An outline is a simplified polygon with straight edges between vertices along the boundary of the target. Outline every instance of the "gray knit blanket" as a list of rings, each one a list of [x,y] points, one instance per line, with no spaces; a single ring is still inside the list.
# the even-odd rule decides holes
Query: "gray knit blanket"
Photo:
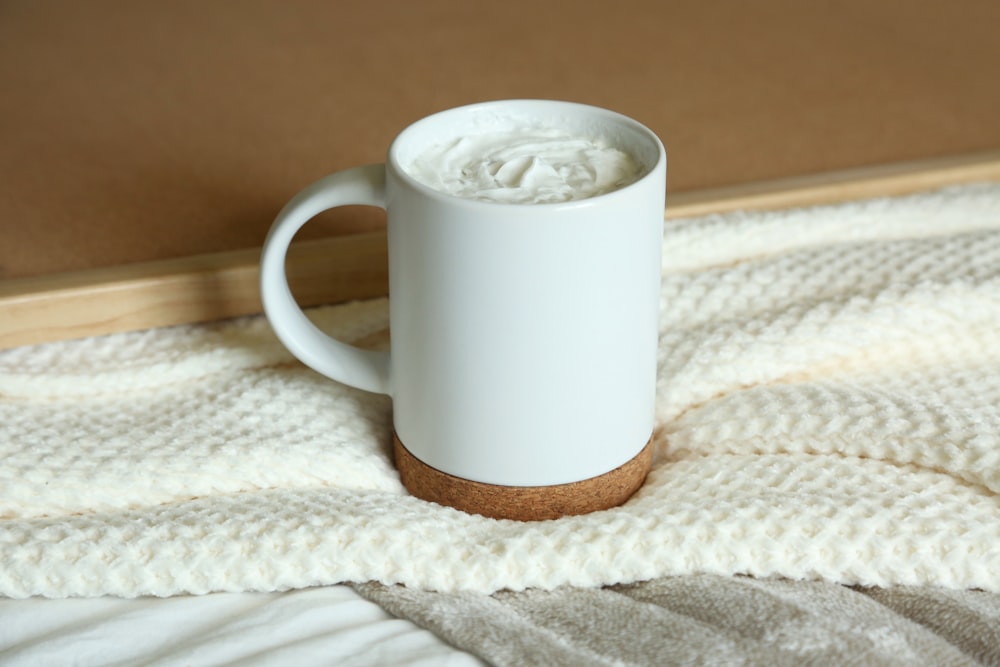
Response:
[[[533,665],[557,667],[604,666],[759,665],[769,666],[838,665],[929,667],[972,665],[1000,665],[1000,595],[979,591],[907,586],[884,588],[848,587],[827,582],[694,574],[601,588],[567,587],[549,591],[501,592],[490,596],[473,593],[437,593],[371,583],[355,586],[356,590],[395,615],[411,620],[457,647],[481,657],[486,663],[506,667]]]

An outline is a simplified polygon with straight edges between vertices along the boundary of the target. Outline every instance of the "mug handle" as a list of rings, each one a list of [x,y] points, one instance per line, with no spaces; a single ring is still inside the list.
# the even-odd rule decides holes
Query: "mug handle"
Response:
[[[268,234],[263,247],[260,272],[260,288],[264,313],[279,339],[295,357],[316,371],[332,379],[363,390],[386,394],[390,393],[389,370],[389,353],[362,349],[339,341],[325,334],[309,320],[295,300],[289,287],[285,270],[285,261],[289,246],[297,231],[316,215],[328,209],[346,205],[371,205],[385,208],[385,169],[383,164],[353,168],[332,174],[313,183],[300,192],[279,212]]]

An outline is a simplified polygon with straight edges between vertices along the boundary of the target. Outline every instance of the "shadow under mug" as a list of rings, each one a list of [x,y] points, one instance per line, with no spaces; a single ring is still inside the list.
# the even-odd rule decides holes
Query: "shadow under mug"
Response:
[[[349,169],[325,177],[296,195],[277,216],[265,243],[261,263],[261,293],[266,316],[282,343],[307,366],[341,383],[392,396],[395,458],[404,486],[417,497],[495,518],[539,520],[609,508],[625,502],[642,484],[650,467],[655,395],[666,159],[663,145],[653,132],[628,117],[599,107],[545,100],[506,100],[459,107],[424,118],[402,131],[390,145],[386,163]],[[431,145],[500,125],[558,127],[579,136],[602,137],[629,154],[642,166],[642,177],[628,186],[587,199],[545,204],[508,204],[457,197],[434,190],[408,175],[405,166]],[[292,297],[285,273],[285,255],[296,232],[315,215],[333,207],[357,204],[383,207],[387,212],[391,335],[389,352],[362,350],[327,336],[310,322]]]

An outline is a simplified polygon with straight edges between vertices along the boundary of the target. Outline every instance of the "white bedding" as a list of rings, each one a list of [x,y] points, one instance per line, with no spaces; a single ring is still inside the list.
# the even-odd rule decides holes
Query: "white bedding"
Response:
[[[167,598],[0,599],[0,666],[13,667],[142,665],[171,666],[239,665],[244,666],[286,665],[293,666],[332,665],[356,667],[394,666],[407,667],[429,666],[468,667],[485,664],[471,655],[456,649],[407,620],[396,619],[346,586],[333,586],[274,593],[225,593]]]
[[[658,458],[648,483],[625,508],[525,526],[470,516],[405,497],[387,454],[389,401],[370,399],[293,365],[259,319],[19,349],[0,354],[0,446],[0,494],[8,509],[0,541],[0,594],[23,596],[176,594],[175,598],[0,599],[0,665],[478,665],[480,661],[340,586],[275,593],[179,594],[216,590],[268,590],[353,580],[362,594],[498,665],[537,661],[539,648],[574,658],[561,664],[615,664],[627,651],[641,664],[708,650],[758,664],[916,664],[1000,664],[1000,410],[1000,185],[988,185],[811,210],[707,217],[670,226]],[[383,300],[316,310],[313,314],[348,341],[383,333],[389,322]]]
[[[673,221],[666,227],[654,461],[647,483],[627,504],[609,511],[525,524],[474,516],[407,496],[391,460],[391,400],[329,381],[295,363],[261,317],[18,348],[0,353],[0,592],[7,597],[163,596],[228,591],[273,591],[339,583],[375,581],[443,592],[612,585],[665,576],[704,573],[811,578],[866,586],[927,585],[1000,591],[1000,233],[1000,182],[812,209],[744,212]],[[320,327],[347,342],[376,346],[388,339],[388,300],[379,299],[312,310]]]

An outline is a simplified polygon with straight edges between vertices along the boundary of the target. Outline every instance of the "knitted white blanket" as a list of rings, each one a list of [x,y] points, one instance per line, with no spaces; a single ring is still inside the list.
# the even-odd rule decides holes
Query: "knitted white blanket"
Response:
[[[615,510],[539,523],[497,522],[407,497],[390,462],[389,399],[339,386],[294,363],[260,317],[0,351],[0,594],[8,596],[167,595],[225,590],[275,590],[346,581],[377,581],[445,591],[608,584],[682,573],[744,573],[881,585],[908,583],[1000,591],[1000,185],[978,185],[909,197],[784,212],[740,213],[669,222],[666,233],[656,455],[649,481],[631,502]],[[313,311],[322,328],[357,342],[388,327],[385,299]]]

